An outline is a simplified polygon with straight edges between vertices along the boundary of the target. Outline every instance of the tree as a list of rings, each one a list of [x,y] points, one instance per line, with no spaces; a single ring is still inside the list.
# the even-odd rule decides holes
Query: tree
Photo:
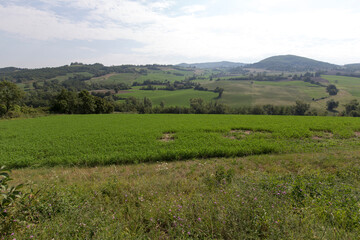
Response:
[[[330,95],[332,96],[337,95],[337,94],[339,91],[335,85],[331,84],[328,86],[327,86],[326,90],[329,94]]]
[[[25,95],[23,91],[17,87],[17,85],[11,82],[7,81],[1,81],[0,84],[0,104],[4,105],[3,110],[4,114],[8,113],[9,111],[13,106],[21,101]]]
[[[294,107],[295,115],[305,115],[306,111],[309,110],[310,106],[311,105],[304,102],[298,100],[297,102],[296,100],[296,105]]]
[[[353,100],[347,104],[345,105],[345,109],[346,115],[350,116],[354,116],[355,117],[360,116],[360,109],[359,102],[355,99]]]
[[[94,98],[88,91],[84,90],[79,93],[80,104],[79,105],[80,109],[80,113],[86,114],[90,114],[95,113],[96,107],[95,99]]]
[[[206,113],[206,110],[204,100],[200,98],[194,98],[190,99],[190,108],[192,112],[198,114],[202,114]]]
[[[332,99],[328,101],[327,102],[327,110],[332,111],[339,106],[339,102]]]
[[[222,88],[216,87],[216,90],[215,88],[214,92],[219,94],[217,98],[220,99],[221,98],[224,91],[224,89]]]
[[[78,103],[77,93],[70,91],[65,90],[67,89],[62,89],[61,91],[52,102],[51,105],[51,111],[53,111],[59,113],[72,114],[77,113]]]
[[[160,107],[163,109],[165,106],[165,102],[163,101],[160,102]]]

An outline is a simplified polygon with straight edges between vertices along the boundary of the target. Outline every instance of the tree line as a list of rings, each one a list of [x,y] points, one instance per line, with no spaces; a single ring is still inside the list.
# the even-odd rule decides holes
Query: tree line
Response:
[[[129,97],[123,102],[117,102],[113,99],[113,95],[105,93],[101,94],[98,93],[93,95],[86,90],[76,91],[61,88],[56,92],[43,92],[49,99],[49,107],[44,109],[52,113],[71,114],[102,114],[111,113],[115,111],[122,112],[151,113],[197,114],[244,114],[267,115],[317,115],[322,114],[315,110],[310,108],[310,104],[297,100],[293,106],[277,106],[270,104],[262,106],[256,106],[230,107],[224,104],[219,103],[216,101],[206,102],[200,98],[196,98],[190,99],[189,107],[171,106],[166,106],[165,102],[161,102],[159,106],[153,106],[152,101],[148,98],[138,99],[134,97]],[[0,81],[0,116],[12,116],[14,112],[31,113],[36,113],[37,109],[25,104],[28,99],[23,91],[17,87],[17,85],[8,81]],[[345,105],[345,110],[337,115],[344,116],[360,117],[360,103],[355,99]],[[339,106],[339,102],[331,100],[327,102],[327,110],[332,111]],[[218,88],[216,90],[221,96],[223,89]],[[54,85],[56,88],[60,86]]]

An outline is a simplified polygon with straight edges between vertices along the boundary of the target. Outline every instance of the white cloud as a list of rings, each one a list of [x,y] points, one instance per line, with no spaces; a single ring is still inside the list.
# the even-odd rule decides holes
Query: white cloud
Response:
[[[191,14],[204,11],[207,9],[205,5],[189,5],[191,6],[186,6],[182,8],[182,11],[186,12],[184,13],[189,13]]]
[[[339,8],[317,9],[310,9],[299,11],[290,10],[278,12],[270,12],[247,11],[239,15],[235,9],[232,14],[201,17],[191,14],[208,9],[206,5],[190,5],[182,8],[183,14],[173,17],[167,15],[164,10],[174,5],[174,1],[154,1],[106,0],[52,0],[41,0],[54,5],[60,5],[66,3],[69,7],[86,10],[90,13],[84,18],[78,21],[72,21],[54,12],[34,8],[13,5],[5,6],[0,5],[0,14],[3,19],[0,23],[0,30],[8,32],[29,38],[42,40],[55,39],[107,40],[128,39],[142,43],[144,47],[133,49],[133,54],[125,55],[116,53],[105,56],[109,59],[124,58],[131,59],[136,63],[147,63],[151,60],[168,61],[172,63],[178,59],[200,59],[254,61],[270,55],[292,53],[312,57],[318,56],[327,59],[337,59],[338,63],[355,55],[360,55],[360,24],[358,12],[352,10]],[[300,4],[299,0],[278,0],[274,1],[256,0],[251,4],[264,4],[267,9],[288,4]]]

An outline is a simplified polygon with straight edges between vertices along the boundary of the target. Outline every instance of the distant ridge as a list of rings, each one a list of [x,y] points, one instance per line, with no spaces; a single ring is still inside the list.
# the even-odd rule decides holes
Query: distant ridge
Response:
[[[355,70],[353,71],[358,70],[360,70],[360,63],[356,63],[352,64],[348,64],[344,65],[345,68],[349,70]]]
[[[239,63],[226,61],[223,61],[219,62],[214,62],[198,63],[194,63],[192,64],[182,63],[175,66],[186,67],[193,67],[202,69],[211,68],[230,68],[241,67],[245,65],[244,63]]]
[[[14,67],[6,67],[4,68],[0,68],[0,73],[10,73],[15,72],[20,70],[24,70],[23,69]]]
[[[246,68],[253,68],[269,70],[278,71],[308,71],[325,70],[329,70],[339,68],[340,66],[332,64],[325,62],[323,62],[308,58],[292,55],[282,55],[278,56],[275,56],[267,58],[257,63],[251,64],[246,66]]]

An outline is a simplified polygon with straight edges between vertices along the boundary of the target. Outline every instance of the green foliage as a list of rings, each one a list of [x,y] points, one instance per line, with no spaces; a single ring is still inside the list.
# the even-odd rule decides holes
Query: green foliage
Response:
[[[339,102],[332,99],[328,101],[327,102],[327,110],[332,111],[339,106]]]
[[[337,95],[337,94],[339,91],[335,85],[331,84],[326,88],[326,90],[329,94],[331,96]]]
[[[0,237],[4,237],[10,235],[10,233],[16,229],[18,224],[17,222],[16,209],[21,202],[22,198],[28,196],[20,191],[24,184],[20,184],[15,186],[10,186],[9,183],[12,180],[9,174],[11,172],[3,166],[0,169]]]
[[[5,114],[9,112],[14,105],[20,102],[24,96],[24,92],[17,87],[16,84],[12,83],[8,81],[0,81],[0,105],[2,105],[0,112],[0,117],[1,113]]]
[[[306,111],[308,111],[310,107],[310,104],[308,104],[299,100],[295,102],[297,103],[296,104],[294,108],[294,114],[297,115],[305,115]]]
[[[347,104],[345,106],[345,114],[348,116],[356,117],[360,117],[360,109],[359,102],[355,99],[353,100]]]
[[[112,113],[114,110],[114,105],[110,102],[102,98],[90,95],[89,91],[83,90],[78,94],[75,92],[65,90],[67,89],[62,89],[58,96],[52,101],[51,111],[58,113],[73,114],[91,114]]]

